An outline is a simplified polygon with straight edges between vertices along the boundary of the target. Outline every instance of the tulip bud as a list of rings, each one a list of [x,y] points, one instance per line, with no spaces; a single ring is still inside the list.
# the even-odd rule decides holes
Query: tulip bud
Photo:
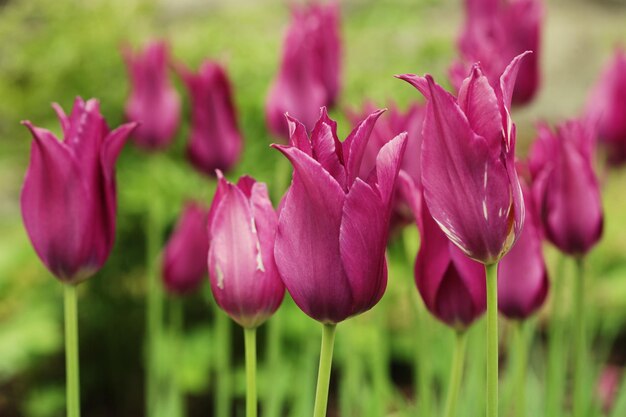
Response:
[[[377,157],[375,168],[365,176],[360,175],[361,164],[368,140],[381,111],[372,114],[353,130],[344,142],[339,141],[336,131],[337,123],[327,117],[326,110],[322,108],[322,113],[309,138],[305,126],[292,117],[287,116],[290,130],[290,142],[288,146],[272,145],[286,156],[294,167],[292,183],[284,199],[279,219],[275,253],[278,268],[284,283],[295,302],[307,315],[323,323],[337,323],[371,308],[380,300],[386,287],[387,271],[385,255],[392,201],[396,179],[406,144],[406,134],[399,135],[382,147]]]
[[[151,42],[141,51],[134,52],[128,48],[123,50],[123,56],[127,66],[131,84],[131,92],[125,107],[126,119],[141,122],[132,137],[139,146],[148,149],[157,149],[166,147],[173,140],[180,121],[180,97],[168,78],[168,70],[169,52],[166,42]]]
[[[459,39],[459,48],[465,63],[480,62],[485,73],[492,85],[497,85],[500,76],[513,58],[526,51],[535,52],[520,64],[519,71],[512,97],[513,104],[526,104],[532,100],[539,88],[540,80],[539,60],[543,14],[544,14],[542,0],[466,0],[466,21],[464,29]],[[456,63],[452,70],[453,84],[460,87],[468,67],[463,63]]]
[[[168,291],[177,294],[184,294],[192,292],[199,288],[203,279],[207,274],[207,257],[209,246],[207,231],[207,211],[196,203],[188,203],[185,207],[171,236],[164,250],[163,259],[163,276],[164,284]]]
[[[608,162],[613,165],[618,165],[626,162],[626,55],[622,49],[618,49],[613,59],[606,67],[591,94],[588,101],[586,111],[591,120],[597,123],[599,139],[607,148]]]
[[[254,328],[260,325],[272,315],[280,305],[284,296],[284,286],[278,274],[274,257],[274,248],[276,236],[277,216],[269,199],[266,185],[255,181],[250,177],[242,177],[236,185],[226,181],[218,170],[218,187],[209,212],[209,228],[210,246],[208,258],[209,274],[212,292],[217,303],[229,316],[243,327]]]
[[[600,240],[603,229],[603,213],[599,186],[592,164],[593,157],[592,152],[594,137],[594,132],[587,122],[572,120],[559,126],[554,134],[546,125],[539,126],[539,135],[532,147],[529,160],[531,172],[533,176],[533,193],[547,238],[562,251],[573,256],[583,256]]]
[[[508,254],[504,256],[498,266],[498,306],[501,313],[511,319],[524,320],[538,310],[543,304],[547,296],[549,285],[548,274],[543,255],[541,226],[531,193],[530,188],[523,184],[523,192],[526,211],[526,218],[519,239]]]
[[[423,130],[421,165],[425,201],[432,216],[451,241],[470,257],[485,264],[495,263],[511,248],[520,233],[524,216],[524,209],[522,193],[514,162],[515,138],[515,127],[510,118],[510,104],[517,71],[523,55],[515,58],[500,77],[500,83],[492,86],[478,64],[474,65],[470,76],[463,82],[457,99],[437,84],[429,74],[424,77],[412,75],[402,75],[398,77],[410,83],[422,93],[428,101]]]
[[[101,268],[107,259],[113,246],[115,235],[116,207],[115,162],[129,135],[138,124],[130,122],[110,132],[99,110],[99,103],[94,98],[85,102],[79,97],[75,102],[71,113],[68,117],[58,105],[54,105],[62,127],[64,140],[60,142],[52,132],[36,127],[29,122],[23,122],[31,132],[33,139],[30,160],[21,195],[21,209],[25,228],[37,254],[49,270],[60,280],[67,283],[75,284],[88,278]]]
[[[196,75],[179,64],[177,68],[188,89],[191,99],[192,121],[191,134],[187,148],[187,156],[191,164],[206,175],[214,175],[216,169],[227,171],[234,165],[240,156],[242,149],[242,138],[239,130],[231,85],[225,70],[219,64],[209,61],[205,61]]]

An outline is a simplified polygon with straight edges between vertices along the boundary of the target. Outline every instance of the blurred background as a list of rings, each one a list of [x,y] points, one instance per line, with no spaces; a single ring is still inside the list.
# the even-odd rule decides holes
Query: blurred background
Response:
[[[23,229],[19,206],[19,192],[28,161],[31,137],[19,121],[27,120],[58,133],[60,128],[49,103],[57,102],[69,110],[75,96],[97,97],[110,127],[121,123],[128,86],[127,74],[119,50],[124,41],[137,46],[154,37],[169,39],[174,57],[196,68],[205,57],[224,62],[232,78],[245,146],[243,158],[230,178],[246,173],[270,184],[276,204],[289,179],[276,173],[282,157],[267,146],[273,141],[264,124],[264,99],[279,62],[282,35],[290,17],[286,0],[173,0],[156,2],[132,0],[57,0],[0,0],[0,416],[56,417],[65,413],[62,288],[37,259]],[[129,142],[118,163],[118,231],[115,249],[103,270],[79,289],[81,378],[84,416],[134,417],[143,415],[143,353],[146,238],[143,230],[148,207],[159,206],[170,230],[185,199],[194,198],[210,203],[215,184],[189,167],[183,156],[189,125],[184,122],[171,149],[152,155],[138,150]],[[390,242],[390,285],[381,303],[373,310],[339,326],[331,396],[331,415],[372,417],[414,415],[418,367],[428,367],[433,376],[432,401],[435,405],[445,391],[454,333],[425,314],[413,283],[412,265],[418,246],[417,231],[410,229],[401,243]],[[432,73],[436,79],[445,79],[450,61],[456,57],[455,42],[462,18],[461,0],[343,0],[344,87],[338,108],[331,116],[339,121],[340,138],[346,136],[350,127],[342,110],[359,107],[368,98],[382,108],[392,99],[402,107],[421,96],[413,89],[392,76],[399,73]],[[542,52],[543,86],[533,105],[514,113],[521,156],[535,135],[534,123],[540,119],[556,122],[578,114],[594,81],[616,45],[626,43],[626,2],[622,0],[548,0]],[[602,177],[606,213],[605,238],[590,256],[589,269],[593,284],[589,286],[597,375],[606,363],[622,370],[626,359],[626,175],[623,169]],[[287,300],[276,316],[260,329],[259,349],[260,363],[259,385],[261,400],[278,404],[279,415],[306,416],[312,408],[320,338],[320,327]],[[175,361],[190,416],[211,416],[220,355],[214,335],[211,294],[205,290],[184,300],[185,332],[181,355],[164,357],[163,361]],[[470,351],[459,416],[482,415],[483,323],[470,329]],[[529,371],[529,415],[542,416],[543,330],[550,311],[550,301],[533,324],[537,329]],[[233,325],[233,415],[242,415],[244,388],[242,337]],[[504,375],[502,393],[503,410],[511,394]],[[546,247],[551,269],[556,267],[556,251]],[[278,333],[280,350],[266,347],[277,342],[270,332]],[[432,358],[416,365],[416,356]],[[176,80],[177,89],[186,97],[180,80]],[[565,272],[572,276],[574,266],[567,264]]]

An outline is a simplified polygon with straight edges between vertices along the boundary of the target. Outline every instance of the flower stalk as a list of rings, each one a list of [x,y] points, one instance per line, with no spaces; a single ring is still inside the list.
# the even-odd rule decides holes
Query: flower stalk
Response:
[[[245,357],[246,377],[246,417],[257,417],[257,398],[256,375],[256,328],[244,328]]]
[[[456,332],[456,340],[452,366],[446,403],[444,415],[446,417],[453,417],[456,415],[456,411],[458,400],[458,396],[462,380],[467,342],[467,334],[465,330]]]
[[[586,413],[585,407],[586,407],[585,372],[586,344],[585,313],[585,299],[584,294],[585,290],[584,273],[584,263],[582,258],[578,258],[576,263],[577,269],[577,274],[574,285],[574,307],[573,318],[574,340],[574,352],[573,356],[574,364],[573,406],[573,417],[585,417]]]
[[[80,417],[80,398],[79,375],[78,329],[76,285],[66,284],[64,290],[65,336],[66,362],[66,373],[67,417]]]
[[[528,362],[528,344],[526,339],[524,322],[519,321],[514,324],[513,334],[516,362],[516,369],[514,378],[515,394],[515,417],[526,417],[526,369]]]
[[[314,412],[314,417],[325,417],[327,410],[329,388],[334,344],[336,329],[336,324],[323,324],[323,328],[321,349],[316,394]]]
[[[498,297],[497,285],[498,263],[486,265],[487,293],[487,388],[486,413],[487,417],[498,417],[498,361],[499,357],[498,350]]]

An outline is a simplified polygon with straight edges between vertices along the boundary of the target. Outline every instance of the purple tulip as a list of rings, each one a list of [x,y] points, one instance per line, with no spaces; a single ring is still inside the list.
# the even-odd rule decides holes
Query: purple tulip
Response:
[[[538,90],[540,82],[539,54],[541,39],[541,27],[544,13],[542,0],[466,0],[466,24],[459,40],[459,48],[465,63],[480,62],[485,73],[492,85],[497,85],[500,76],[513,58],[526,51],[536,52],[528,57],[521,63],[512,98],[513,104],[525,104],[532,100]],[[469,68],[462,63],[457,63],[452,70],[453,83],[459,87]]]
[[[607,153],[609,164],[616,165],[626,163],[626,55],[622,49],[618,49],[612,61],[608,64],[597,83],[588,100],[586,112],[593,121],[597,123],[599,138],[607,147]]]
[[[300,8],[294,6],[292,13],[292,20],[284,39],[283,54],[278,74],[271,87],[266,101],[266,118],[268,127],[273,134],[285,138],[289,137],[288,125],[283,115],[287,112],[303,123],[310,132],[318,117],[320,107],[334,105],[340,88],[341,50],[339,5],[337,1],[326,4],[314,4]]]
[[[406,133],[399,135],[381,148],[375,167],[367,176],[361,176],[360,168],[369,137],[382,111],[373,113],[351,132],[345,142],[340,142],[336,134],[337,125],[323,110],[309,138],[303,124],[288,115],[290,142],[289,146],[272,145],[289,159],[294,168],[292,183],[284,199],[279,219],[275,253],[278,269],[287,289],[298,306],[310,317],[327,324],[339,322],[370,309],[380,300],[386,288],[387,274],[385,252],[395,184],[406,144]]]
[[[218,187],[209,212],[209,226],[210,246],[208,258],[209,274],[212,292],[218,305],[234,320],[242,326],[248,328],[254,328],[260,325],[275,312],[280,305],[284,296],[284,286],[278,274],[274,257],[274,249],[277,225],[277,215],[269,199],[266,185],[246,176],[242,177],[236,185],[226,181],[218,170]]]
[[[423,130],[421,165],[425,201],[431,214],[447,236],[468,256],[482,263],[491,264],[497,262],[513,245],[523,226],[524,210],[522,193],[514,162],[515,136],[515,126],[510,119],[510,102],[516,75],[523,54],[512,61],[500,78],[500,83],[492,86],[482,72],[479,64],[475,64],[470,75],[463,83],[457,99],[440,87],[431,76],[402,75],[398,77],[414,85],[428,100]]]
[[[194,167],[207,175],[214,175],[217,169],[228,171],[236,162],[240,156],[242,149],[242,138],[239,130],[231,85],[225,70],[217,62],[205,61],[196,75],[179,64],[177,69],[186,85],[191,98],[192,116],[192,123],[191,134],[187,148],[187,157]]]
[[[531,150],[529,163],[533,179],[533,192],[546,236],[552,243],[562,251],[573,256],[583,256],[600,240],[603,229],[603,212],[598,181],[593,169],[593,155],[594,129],[590,127],[588,122],[573,120],[559,126],[554,133],[545,125],[539,126],[539,135]]]
[[[523,183],[523,192],[526,209],[526,216],[523,228],[518,240],[508,254],[504,256],[498,266],[498,306],[501,313],[509,318],[522,320],[528,318],[542,306],[547,296],[549,285],[547,268],[543,256],[541,223],[537,214],[530,188]]]
[[[21,195],[21,207],[24,225],[37,254],[49,270],[61,281],[76,284],[88,278],[101,268],[109,256],[115,237],[116,203],[115,164],[118,156],[129,135],[137,124],[127,123],[112,131],[109,130],[104,119],[100,113],[98,100],[92,99],[87,102],[77,97],[70,115],[66,116],[61,107],[54,104],[63,132],[64,140],[60,142],[51,131],[33,126],[29,121],[23,122],[31,132],[34,139],[28,168]]]
[[[163,259],[163,278],[165,287],[172,293],[183,295],[197,290],[200,286],[204,277],[207,273],[207,255],[209,248],[209,243],[207,233],[207,211],[198,204],[189,202],[185,207],[171,236],[164,250]]]
[[[408,202],[416,218],[421,238],[421,244],[416,260],[414,273],[417,287],[428,310],[437,318],[446,324],[459,330],[465,329],[484,313],[486,309],[486,286],[485,269],[483,265],[469,258],[451,242],[441,230],[430,214],[427,205],[423,203],[423,197],[420,188],[408,174],[401,172],[398,181],[398,190]]]
[[[140,122],[140,126],[134,132],[133,139],[140,147],[148,149],[158,149],[166,147],[173,140],[180,121],[180,98],[169,79],[168,74],[169,53],[167,44],[161,41],[149,43],[144,50],[135,53],[129,48],[123,49],[123,54],[131,81],[131,92],[125,107],[126,119]]]

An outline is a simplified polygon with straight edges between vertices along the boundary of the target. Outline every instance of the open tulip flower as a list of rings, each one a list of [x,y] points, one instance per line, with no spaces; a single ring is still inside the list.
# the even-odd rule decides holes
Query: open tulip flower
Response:
[[[283,114],[287,112],[304,124],[310,132],[318,117],[319,108],[323,106],[331,106],[336,102],[341,85],[341,58],[340,13],[338,1],[332,1],[326,4],[316,3],[301,7],[293,6],[291,23],[284,38],[283,53],[279,71],[270,89],[266,104],[266,118],[269,129],[274,134],[285,139],[289,137],[289,130]]]
[[[187,156],[192,165],[205,175],[214,175],[217,169],[227,171],[236,163],[240,156],[243,144],[242,137],[239,129],[231,84],[224,68],[217,63],[210,61],[205,61],[201,66],[198,73],[193,73],[180,64],[177,64],[177,70],[182,78],[190,94],[192,118],[191,134],[187,147]]]
[[[494,86],[509,63],[514,57],[526,51],[534,51],[534,54],[526,58],[521,64],[512,97],[513,104],[526,104],[532,100],[539,88],[540,80],[540,70],[539,66],[543,13],[543,0],[465,0],[466,8],[466,21],[464,29],[459,39],[459,47],[463,60],[454,64],[451,70],[452,82],[459,88],[467,72],[467,63],[480,62],[487,77]]]
[[[133,132],[133,139],[140,147],[148,149],[158,149],[167,146],[173,139],[180,122],[180,115],[181,105],[179,96],[168,77],[169,52],[167,44],[162,41],[155,41],[149,43],[144,49],[135,53],[129,48],[124,48],[122,52],[127,66],[130,79],[131,92],[126,104],[125,111],[127,120],[140,122],[140,126]]]
[[[626,53],[621,49],[617,49],[614,57],[602,73],[588,100],[586,111],[587,115],[597,124],[599,140],[607,147],[608,163],[615,165],[626,163]]]

